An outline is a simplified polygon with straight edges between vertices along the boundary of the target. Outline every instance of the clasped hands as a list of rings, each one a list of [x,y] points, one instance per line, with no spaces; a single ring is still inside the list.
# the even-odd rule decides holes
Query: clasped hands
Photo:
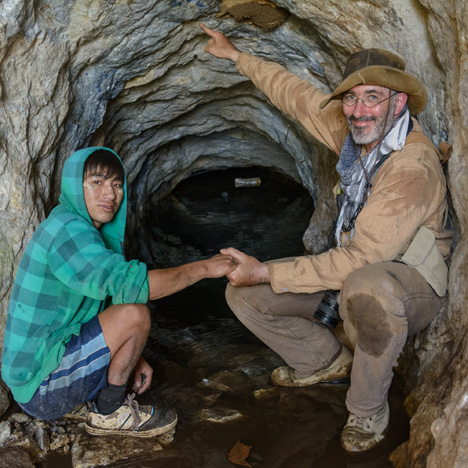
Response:
[[[220,250],[221,255],[228,256],[234,259],[237,264],[236,268],[227,274],[226,275],[230,282],[234,286],[249,286],[264,283],[269,283],[269,273],[268,266],[255,258],[244,253],[234,248],[231,247]]]

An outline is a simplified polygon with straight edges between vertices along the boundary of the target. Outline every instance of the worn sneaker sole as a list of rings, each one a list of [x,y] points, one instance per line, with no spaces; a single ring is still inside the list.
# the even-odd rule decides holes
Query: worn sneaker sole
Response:
[[[110,429],[106,429],[96,428],[91,426],[86,423],[85,425],[85,429],[89,434],[94,435],[122,435],[140,438],[149,438],[157,436],[162,435],[176,427],[178,420],[177,414],[175,415],[175,419],[168,424],[167,425],[151,429],[137,431],[129,430]]]
[[[294,369],[287,366],[277,368],[272,372],[271,377],[272,382],[278,386],[297,387],[303,387],[313,385],[319,383],[329,383],[346,379],[350,375],[352,365],[353,357],[349,350],[343,346],[342,352],[329,368],[318,371],[310,376],[303,378],[296,377]]]
[[[370,436],[364,437],[361,433],[354,431],[347,431],[342,433],[341,440],[341,446],[347,453],[354,454],[360,453],[368,451],[372,449],[381,443],[385,438],[387,434],[388,428],[387,426],[384,431],[380,435]]]

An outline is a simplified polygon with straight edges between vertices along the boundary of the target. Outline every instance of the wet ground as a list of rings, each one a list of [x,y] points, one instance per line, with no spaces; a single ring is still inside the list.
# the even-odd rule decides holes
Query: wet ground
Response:
[[[408,420],[402,407],[402,398],[395,385],[390,391],[391,423],[385,442],[366,455],[350,456],[340,448],[339,436],[348,416],[344,402],[348,384],[324,384],[302,389],[275,388],[269,381],[270,370],[282,363],[281,359],[259,341],[234,318],[224,301],[226,279],[203,281],[180,293],[153,303],[153,327],[144,356],[156,370],[153,386],[139,402],[161,400],[177,409],[179,420],[174,441],[161,451],[130,452],[109,465],[113,467],[178,468],[227,468],[235,466],[228,459],[228,454],[238,440],[251,448],[243,466],[270,468],[389,468],[388,454],[408,438]],[[148,217],[148,227],[154,242],[144,244],[140,256],[153,267],[168,267],[210,256],[224,246],[234,246],[263,260],[303,254],[302,236],[313,210],[312,203],[306,191],[300,186],[272,172],[251,168],[206,173],[183,181],[168,198],[160,203]],[[55,453],[43,464],[43,468],[71,466],[71,457]],[[260,177],[263,185],[253,188],[234,188],[235,177]],[[119,446],[127,444],[123,438]]]

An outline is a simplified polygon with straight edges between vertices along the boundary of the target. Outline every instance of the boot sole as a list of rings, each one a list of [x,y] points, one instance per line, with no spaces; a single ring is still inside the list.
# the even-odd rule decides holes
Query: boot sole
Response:
[[[381,435],[382,436],[379,440],[374,442],[373,444],[368,447],[356,449],[354,449],[355,446],[351,448],[346,446],[346,445],[341,439],[340,442],[341,446],[346,453],[353,454],[362,454],[370,451],[382,443],[385,439],[389,428],[389,424],[384,430]]]
[[[94,435],[122,435],[140,438],[149,438],[165,434],[176,427],[178,421],[178,417],[176,416],[175,420],[169,424],[165,426],[152,429],[137,431],[129,430],[107,429],[96,428],[85,424],[85,429],[89,434]]]
[[[272,382],[276,385],[280,386],[291,387],[304,387],[314,385],[321,383],[330,383],[334,382],[339,383],[350,377],[352,362],[343,365],[341,370],[337,365],[338,369],[336,370],[331,370],[324,374],[322,378],[318,377],[308,380],[307,378],[299,380],[292,380],[288,381],[284,380],[276,380],[272,374],[271,378]]]

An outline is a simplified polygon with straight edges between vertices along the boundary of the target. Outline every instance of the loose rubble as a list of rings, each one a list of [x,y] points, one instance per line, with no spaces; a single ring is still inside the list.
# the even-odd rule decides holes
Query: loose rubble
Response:
[[[156,452],[163,450],[164,446],[169,446],[174,439],[175,429],[151,441],[128,437],[122,445],[122,437],[94,437],[87,434],[84,428],[85,422],[66,418],[62,418],[52,421],[42,421],[32,418],[23,412],[14,412],[5,420],[0,423],[0,468],[19,466],[23,468],[45,460],[51,451],[66,455],[70,455],[73,468],[90,468],[101,465],[107,465],[122,459],[143,455],[149,458]],[[24,460],[30,460],[27,464]]]

